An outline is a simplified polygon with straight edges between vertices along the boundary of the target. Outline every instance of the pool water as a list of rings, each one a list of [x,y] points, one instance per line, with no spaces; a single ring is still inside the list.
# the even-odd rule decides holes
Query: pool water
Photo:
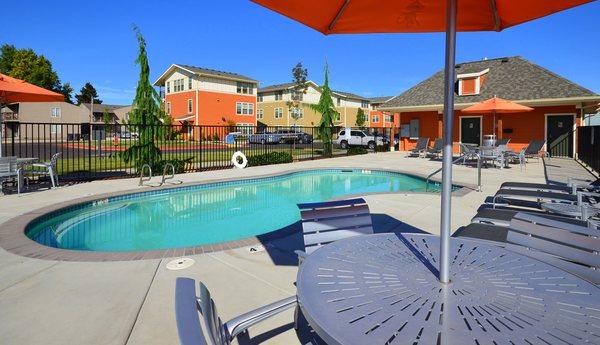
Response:
[[[240,239],[267,233],[283,228],[301,219],[296,203],[324,201],[351,195],[388,192],[425,192],[425,181],[420,178],[404,174],[383,171],[334,169],[305,171],[271,177],[223,182],[130,194],[78,205],[50,213],[36,220],[27,227],[26,234],[32,239],[42,244],[57,248],[96,251],[135,251],[196,246]],[[430,186],[428,191],[439,191],[439,186]]]

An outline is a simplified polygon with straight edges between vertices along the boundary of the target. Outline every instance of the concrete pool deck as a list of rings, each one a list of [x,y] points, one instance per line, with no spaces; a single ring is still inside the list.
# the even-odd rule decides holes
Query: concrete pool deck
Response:
[[[178,344],[173,305],[175,278],[181,276],[202,280],[209,288],[224,320],[251,309],[295,293],[296,260],[292,251],[300,239],[292,235],[268,243],[265,251],[252,253],[245,247],[189,256],[195,260],[195,265],[183,270],[171,271],[164,266],[173,258],[161,258],[132,261],[92,262],[72,262],[34,259],[16,255],[0,248],[0,344],[143,344]],[[243,170],[231,169],[179,175],[186,182],[200,182],[208,180],[259,176],[297,169],[349,167],[390,170],[425,175],[441,167],[440,161],[406,157],[402,151],[250,168]],[[439,233],[440,194],[420,194],[398,193],[369,195],[365,197],[376,219],[376,225],[385,230],[404,230],[411,227],[435,234]],[[133,192],[146,190],[150,187],[137,187],[137,178],[89,182],[45,191],[0,197],[0,228],[8,220],[36,209],[84,197],[127,190]],[[522,173],[516,164],[510,169],[482,169],[483,192],[472,192],[453,197],[452,220],[453,230],[468,223],[479,205],[505,181],[545,182],[544,163],[540,160],[531,162]],[[292,325],[292,310],[250,329],[250,335],[271,344],[291,344],[299,343]],[[454,183],[476,184],[477,168],[454,165]]]

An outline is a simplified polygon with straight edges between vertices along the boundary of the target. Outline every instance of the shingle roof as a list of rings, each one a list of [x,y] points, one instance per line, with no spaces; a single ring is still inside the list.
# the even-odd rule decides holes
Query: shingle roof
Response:
[[[368,98],[352,93],[342,91],[332,90],[332,92],[336,93],[348,98],[351,98],[363,100],[369,100]]]
[[[276,91],[285,90],[294,86],[294,83],[284,83],[280,84],[277,84],[268,86],[261,88],[258,89],[259,94],[260,93],[265,92],[271,92]]]
[[[496,96],[510,100],[526,100],[597,96],[595,93],[519,56],[494,59],[463,63],[456,65],[456,73],[460,74],[481,72],[489,68],[486,79],[478,95],[471,95],[459,96],[455,93],[455,103],[473,103],[482,101]],[[443,104],[444,69],[442,69],[430,77],[382,105],[383,108],[435,105]]]
[[[200,74],[209,75],[219,77],[223,77],[240,80],[252,82],[257,82],[257,80],[251,78],[240,74],[222,71],[211,69],[194,66],[182,64],[176,64],[176,65],[189,70],[195,73]]]
[[[369,98],[370,102],[374,104],[378,104],[383,103],[389,100],[395,96],[380,96],[378,97],[373,97]]]
[[[129,106],[127,105],[120,105],[100,104],[96,104],[95,102],[94,107],[94,113],[100,112],[104,112],[105,109],[109,112],[112,112],[113,110]],[[82,103],[82,105],[88,109],[91,109],[91,104],[89,103]]]

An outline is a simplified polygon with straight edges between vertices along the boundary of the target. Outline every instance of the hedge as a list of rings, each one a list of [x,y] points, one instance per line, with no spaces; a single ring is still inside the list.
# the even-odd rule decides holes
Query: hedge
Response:
[[[286,163],[290,163],[294,160],[291,154],[287,152],[272,152],[270,153],[256,155],[248,157],[248,166],[255,166],[277,164]]]

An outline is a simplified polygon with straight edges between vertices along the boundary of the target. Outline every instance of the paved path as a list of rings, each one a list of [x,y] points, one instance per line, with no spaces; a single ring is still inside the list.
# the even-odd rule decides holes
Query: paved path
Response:
[[[301,245],[301,236],[297,234],[273,242],[263,252],[251,253],[248,247],[192,256],[196,264],[184,270],[170,271],[165,267],[170,258],[122,262],[63,262],[20,257],[0,249],[0,344],[174,344],[178,343],[174,315],[173,305],[174,279],[180,275],[203,280],[211,291],[223,318],[227,319],[251,309],[295,293],[296,261],[292,251]],[[232,169],[180,175],[187,183],[222,178],[263,175],[299,168],[352,167],[388,169],[423,174],[433,171],[442,165],[439,161],[405,157],[404,153],[395,152],[250,168],[241,171]],[[390,194],[369,195],[365,198],[375,216],[376,228],[387,230],[399,229],[404,230],[417,229],[435,234],[439,233],[440,197],[435,194],[396,193]],[[138,187],[136,178],[85,183],[47,191],[0,197],[0,223],[17,215],[58,202],[120,190],[140,191],[149,187]],[[516,169],[483,169],[483,193],[471,192],[463,196],[453,198],[452,227],[456,228],[469,222],[477,207],[505,181],[545,182],[542,161],[529,164],[525,172]],[[297,344],[297,338],[291,324],[293,317],[291,310],[249,330],[252,337],[262,334],[266,344]],[[476,183],[477,170],[470,167],[454,166],[454,182]],[[267,336],[263,333],[276,329]]]
[[[544,158],[544,161],[546,177],[548,183],[567,185],[569,177],[584,179],[596,180],[598,177],[594,175],[575,160],[570,158]]]

